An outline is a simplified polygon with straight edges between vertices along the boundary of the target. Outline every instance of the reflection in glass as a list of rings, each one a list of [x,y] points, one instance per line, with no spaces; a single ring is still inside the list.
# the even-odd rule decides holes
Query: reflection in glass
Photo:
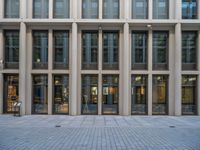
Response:
[[[67,75],[55,75],[54,78],[54,95],[53,108],[53,112],[56,114],[68,114],[69,112],[69,79]]]
[[[37,114],[44,114],[42,113],[47,114],[48,112],[48,80],[47,75],[33,75],[33,83],[32,81],[33,87],[32,91],[33,95],[32,108],[32,113]]]
[[[182,32],[182,69],[185,70],[195,70],[196,68],[197,60],[196,55],[197,57],[197,34],[194,30],[194,32],[190,31],[184,31],[186,32]]]
[[[4,0],[5,5],[4,3],[4,11],[5,9],[4,13],[5,11],[4,16],[6,18],[19,18],[19,0]]]
[[[93,70],[98,68],[98,33],[94,31],[89,32],[89,31],[87,32],[83,32],[82,39],[82,69],[86,69],[85,70],[89,69]]]
[[[119,69],[119,37],[118,32],[104,32],[103,35],[103,69],[108,70],[114,70]]]
[[[102,108],[103,112],[101,113],[106,114],[118,114],[118,110],[119,94],[119,79],[118,75],[103,75],[103,92],[102,90],[103,96],[103,104]]]
[[[82,0],[82,18],[87,19],[97,19],[98,17],[98,0]]]
[[[33,68],[36,69],[47,69],[48,67],[48,31],[34,31],[33,34]]]
[[[103,0],[103,18],[106,19],[118,19],[119,17],[119,0]]]
[[[147,76],[141,75],[133,75],[132,77],[132,81],[131,96],[132,96],[131,99],[132,99],[131,102],[132,114],[146,114],[147,112]]]
[[[146,0],[132,0],[132,18],[135,19],[147,19],[148,11],[148,1]]]
[[[197,19],[197,0],[182,0],[182,19]]]
[[[169,17],[169,0],[153,0],[153,19],[168,19]]]
[[[197,108],[196,101],[197,103],[196,99],[197,93],[196,89],[197,81],[197,77],[193,75],[186,75],[182,76],[182,114],[187,115],[195,115],[197,111],[196,108]]]
[[[13,106],[15,101],[18,101],[19,95],[19,79],[18,75],[5,75],[4,78],[4,113],[12,113],[14,112],[14,108]]]
[[[68,31],[54,31],[53,35],[54,41],[54,68],[57,69],[68,69],[69,67],[69,35]]]
[[[153,103],[152,114],[157,115],[157,114],[162,115],[167,114],[168,112],[168,95],[167,97],[168,89],[168,76],[162,75],[157,75],[153,76],[153,101],[152,99]]]
[[[147,67],[147,33],[145,32],[133,32],[132,35],[132,69],[146,69]]]
[[[69,18],[69,11],[70,5],[69,4],[69,0],[54,0],[54,6],[53,4],[54,8],[54,18]]]
[[[33,0],[33,18],[48,18],[49,14],[49,0]]]
[[[19,31],[11,30],[7,31],[6,30],[4,34],[5,38],[5,51],[4,49],[5,57],[5,66],[3,67],[7,68],[12,69],[17,69],[19,66]]]
[[[82,110],[82,114],[97,114],[98,112],[98,107],[97,109],[98,103],[98,76],[96,75],[83,75],[82,78],[82,107],[81,105]]]
[[[153,68],[156,70],[164,70],[168,69],[168,32],[162,31],[155,31],[153,34]]]

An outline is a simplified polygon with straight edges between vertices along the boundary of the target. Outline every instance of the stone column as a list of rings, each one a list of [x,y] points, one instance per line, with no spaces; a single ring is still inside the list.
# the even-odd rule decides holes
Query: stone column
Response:
[[[3,112],[3,72],[2,74],[3,68],[3,64],[0,64],[0,114],[4,113]],[[3,31],[4,30],[0,29],[0,61],[4,60],[3,59]]]
[[[198,69],[199,73],[198,77],[197,90],[197,95],[198,93],[197,98],[197,114],[200,115],[200,59],[198,59]],[[200,58],[200,31],[198,31],[198,58]]]
[[[49,19],[52,19],[53,17],[53,0],[49,0]]]
[[[148,7],[148,19],[152,20],[151,19],[153,18],[152,13],[153,15],[153,0],[149,0]]]
[[[0,2],[0,19],[4,18],[4,12],[3,14],[4,6],[4,1],[2,0]]]
[[[198,8],[197,6],[198,10],[197,11],[198,19],[200,19],[200,0],[196,2],[198,2]]]
[[[179,20],[182,18],[182,0],[176,0],[175,9],[175,17],[178,21]]]
[[[127,19],[129,18],[129,12],[132,10],[129,10],[129,7],[130,3],[129,5],[129,0],[124,1],[124,0],[121,1],[124,2],[124,18]]]
[[[26,63],[27,65],[26,54],[27,51],[26,46],[26,24],[22,22],[20,24],[20,41],[19,58],[19,101],[23,102],[22,103],[21,112],[22,115],[25,115],[26,96],[26,80],[27,82],[26,75]]]
[[[99,0],[99,19],[102,19],[103,13],[103,0]]]
[[[26,5],[27,1],[28,0],[20,0],[20,17],[21,19],[25,19],[27,15],[26,12],[27,14],[26,8],[27,10],[27,3]]]
[[[130,62],[129,55],[130,57],[129,46],[129,25],[130,24],[126,23],[124,25],[124,31],[123,44],[124,42],[123,47],[124,45],[123,50],[122,62],[123,66],[121,72],[122,70],[122,92],[123,102],[122,100],[123,108],[123,112],[122,110],[123,115],[128,115],[130,114],[129,110],[130,104],[130,91],[131,87],[130,82],[131,84],[130,75]]]
[[[181,104],[182,106],[181,99],[181,77],[182,79],[181,72],[181,51],[182,53],[181,46],[182,41],[181,34],[181,24],[179,23],[178,22],[175,26],[175,53],[174,57],[175,61],[174,68],[175,66],[174,71],[174,85],[175,91],[174,89],[175,94],[173,95],[175,95],[174,99],[175,103],[175,115],[179,116],[180,114],[181,116]]]
[[[73,19],[77,19],[78,16],[77,11],[78,13],[77,6],[77,0],[72,0],[72,13]]]
[[[78,32],[77,27],[78,29],[77,24],[78,23],[72,23],[72,43],[71,60],[71,82],[70,80],[71,84],[71,97],[70,101],[71,101],[70,107],[71,109],[70,114],[72,115],[76,115],[77,113],[77,102],[78,94],[77,96],[78,86],[78,81],[77,83],[78,77],[78,66],[77,62],[78,64],[77,56],[78,58],[77,54],[78,56],[77,49],[77,33],[78,35],[77,30]]]

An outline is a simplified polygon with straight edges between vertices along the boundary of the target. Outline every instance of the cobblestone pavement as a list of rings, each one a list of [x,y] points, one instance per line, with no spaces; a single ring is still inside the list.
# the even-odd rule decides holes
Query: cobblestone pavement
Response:
[[[73,150],[110,150],[114,149],[123,150],[200,150],[200,117],[196,116],[172,117],[174,116],[83,116],[41,115],[35,115],[19,117],[14,117],[10,115],[0,115],[0,150]]]

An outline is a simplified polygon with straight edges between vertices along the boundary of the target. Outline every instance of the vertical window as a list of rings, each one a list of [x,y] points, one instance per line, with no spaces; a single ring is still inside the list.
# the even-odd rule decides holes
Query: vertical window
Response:
[[[98,68],[98,32],[94,31],[90,32],[89,31],[87,32],[83,32],[82,35],[82,69],[91,69],[93,70]]]
[[[48,18],[49,14],[49,0],[33,0],[33,18]]]
[[[82,0],[82,18],[93,19],[97,19],[98,17],[98,1],[96,0]]]
[[[153,93],[153,98],[152,113],[156,115],[163,115],[168,113],[168,95],[167,97],[168,93],[168,76],[164,75],[156,75],[154,76],[153,77],[153,90],[151,91],[153,91],[152,95]]]
[[[48,112],[48,79],[47,75],[33,75],[33,83],[32,81],[33,86],[32,93],[33,97],[32,106],[32,113],[37,114],[47,114]]]
[[[17,69],[19,66],[19,31],[9,30],[11,31],[5,31],[4,34],[5,39],[4,43],[5,41],[4,47],[5,45],[4,50],[5,62],[5,66],[3,67],[11,69]]]
[[[147,67],[147,33],[145,32],[133,32],[132,35],[132,69],[146,69]]]
[[[132,18],[135,19],[147,19],[148,17],[148,4],[147,0],[132,0]]]
[[[54,0],[54,18],[69,18],[69,11],[70,7],[69,0]]]
[[[19,18],[19,0],[4,0],[4,17],[7,18]]]
[[[183,76],[182,77],[182,114],[187,115],[192,115],[196,114],[197,110],[196,107],[197,109],[197,98],[196,100],[197,94],[197,86],[196,88],[197,82],[197,77],[193,75],[185,75]]]
[[[119,36],[118,32],[104,32],[103,35],[103,69],[108,70],[112,70],[119,69]]]
[[[182,0],[182,18],[185,19],[197,19],[197,0]]]
[[[169,17],[169,0],[153,0],[153,19],[168,19]]]
[[[68,69],[69,67],[69,32],[67,31],[54,31],[53,35],[54,41],[54,69]]]
[[[82,78],[82,107],[81,105],[82,110],[82,114],[97,114],[98,112],[98,107],[97,109],[98,103],[98,76],[96,75],[83,75]]]
[[[153,69],[158,70],[164,70],[168,69],[168,32],[159,31],[155,31],[153,34]]]
[[[132,80],[131,97],[131,110],[132,114],[147,114],[147,101],[148,103],[147,99],[148,95],[147,90],[147,76],[143,75],[132,75]]]
[[[10,75],[5,75],[4,78],[4,105],[3,104],[4,108],[4,113],[13,113],[14,111],[14,107],[13,107],[15,102],[19,100],[19,79],[18,75],[12,75],[8,74]]]
[[[194,32],[186,31],[184,32],[182,32],[182,69],[185,70],[195,70],[197,66],[196,63],[197,65],[197,34],[194,30]]]
[[[33,69],[47,69],[48,67],[48,31],[34,31],[33,34]]]
[[[54,78],[54,93],[53,98],[54,96],[53,105],[53,113],[56,114],[68,114],[69,112],[69,79],[67,75],[55,75]]]
[[[103,75],[103,88],[102,92],[103,96],[102,95],[103,99],[102,112],[104,114],[118,114],[118,110],[119,96],[119,79],[118,75]]]
[[[118,19],[119,17],[119,0],[103,0],[103,18],[106,19]]]

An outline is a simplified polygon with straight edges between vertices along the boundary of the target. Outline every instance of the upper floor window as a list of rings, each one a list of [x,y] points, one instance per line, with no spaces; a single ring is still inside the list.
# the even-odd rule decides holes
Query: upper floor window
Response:
[[[103,18],[106,19],[118,19],[119,17],[119,0],[104,0],[103,3]]]
[[[4,0],[4,4],[5,2],[4,7],[4,11],[5,9],[4,16],[6,18],[19,18],[19,0]]]
[[[69,18],[69,8],[70,10],[69,0],[54,0],[54,18]]]
[[[197,19],[197,0],[182,0],[182,18],[185,19]]]
[[[5,61],[5,68],[17,69],[19,64],[19,31],[14,31],[16,30],[12,31],[13,30],[9,31],[5,31],[4,35],[5,37],[5,47],[4,51]]]
[[[48,18],[49,16],[49,10],[48,12],[49,8],[49,0],[33,0],[33,18]]]
[[[194,32],[190,31],[184,31],[186,32],[182,32],[182,69],[185,70],[192,70],[196,69],[196,64],[197,60],[196,55],[197,57],[197,34],[194,30]]]
[[[162,31],[155,31],[153,34],[153,69],[162,70],[168,69],[168,32]]]
[[[135,19],[147,19],[148,9],[148,4],[147,0],[132,0],[132,18]]]
[[[96,0],[82,0],[82,18],[93,19],[99,18],[98,17],[98,1]]]
[[[146,69],[147,67],[147,34],[146,32],[142,32],[138,31],[139,32],[133,32],[132,35],[132,69]]]
[[[169,0],[153,0],[153,19],[168,19],[169,17]]]

